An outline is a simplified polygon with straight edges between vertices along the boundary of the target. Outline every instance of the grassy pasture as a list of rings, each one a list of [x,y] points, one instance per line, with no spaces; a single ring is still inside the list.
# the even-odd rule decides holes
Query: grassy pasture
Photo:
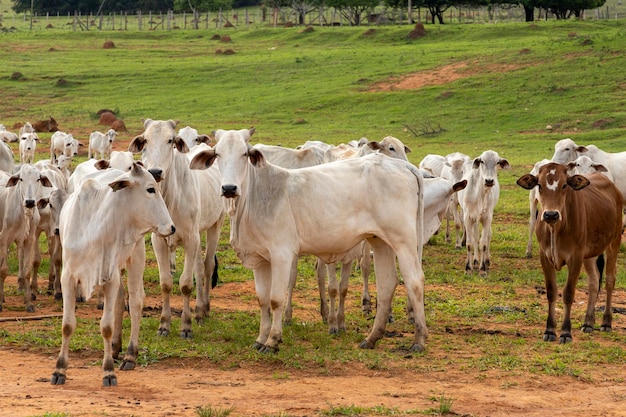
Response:
[[[310,139],[339,143],[363,137],[379,140],[388,134],[401,138],[412,150],[408,157],[416,164],[428,153],[444,154],[459,150],[473,157],[490,148],[509,160],[513,170],[500,173],[501,195],[496,211],[492,247],[492,269],[488,277],[464,276],[464,252],[455,251],[438,234],[425,250],[427,320],[431,333],[426,356],[429,360],[396,361],[407,339],[383,339],[374,352],[355,349],[371,325],[360,313],[359,277],[353,277],[347,334],[331,338],[318,317],[301,318],[287,328],[280,353],[271,358],[248,350],[257,334],[258,313],[213,311],[211,320],[194,328],[194,342],[156,338],[157,318],[147,317],[142,325],[142,364],[148,364],[169,357],[205,357],[226,368],[245,362],[277,363],[288,369],[314,367],[322,372],[333,365],[359,361],[371,369],[402,366],[422,373],[447,369],[458,351],[464,351],[464,369],[484,374],[494,370],[521,375],[536,373],[594,379],[592,369],[625,361],[626,319],[616,314],[613,334],[575,335],[575,344],[558,348],[540,341],[546,313],[545,295],[538,295],[534,287],[544,285],[537,258],[524,259],[528,220],[527,193],[514,182],[538,160],[551,157],[555,141],[569,136],[581,144],[595,144],[608,151],[625,151],[624,129],[626,122],[623,40],[626,33],[623,21],[548,22],[486,25],[427,26],[428,36],[415,41],[407,40],[408,27],[381,27],[365,36],[366,28],[316,28],[309,34],[298,28],[217,31],[129,32],[17,32],[0,34],[0,123],[7,125],[54,116],[62,129],[86,143],[90,131],[103,129],[94,113],[103,108],[116,109],[128,128],[117,137],[125,142],[141,131],[141,118],[174,119],[203,131],[256,126],[254,141],[294,146]],[[53,319],[53,340],[43,337],[41,330],[0,331],[0,340],[55,353],[60,343],[60,319]],[[220,248],[221,274],[224,284],[251,280],[251,273],[242,267],[227,243],[227,227]],[[71,349],[101,349],[97,322],[80,323]],[[315,288],[311,257],[302,262],[297,291],[310,292]],[[379,85],[411,77],[422,84],[420,88],[379,90]],[[146,271],[148,294],[158,294],[156,262],[150,262]],[[626,275],[621,255],[617,288],[622,294],[626,289]],[[503,331],[463,334],[467,327],[507,329]],[[584,320],[584,305],[575,311],[574,327]],[[399,296],[393,312],[402,319],[404,302]],[[399,318],[396,329],[409,334],[412,328]],[[229,44],[211,38],[214,34],[231,36]],[[623,383],[623,376],[609,372],[605,378]],[[439,133],[415,136],[411,131],[425,132],[441,127]],[[105,40],[113,40],[115,49],[102,49]],[[233,49],[233,55],[216,54],[217,50]],[[10,78],[18,70],[23,76],[19,81]],[[42,134],[45,150],[50,134]],[[587,288],[583,278],[578,287]]]

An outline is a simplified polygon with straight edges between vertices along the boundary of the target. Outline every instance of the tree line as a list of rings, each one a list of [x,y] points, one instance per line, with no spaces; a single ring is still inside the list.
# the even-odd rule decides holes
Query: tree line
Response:
[[[296,15],[300,24],[304,24],[306,16],[310,13],[317,12],[322,8],[333,8],[352,25],[358,26],[376,8],[380,6],[396,11],[406,11],[425,7],[429,12],[431,23],[444,24],[444,14],[449,8],[495,7],[504,8],[523,7],[526,22],[534,21],[536,10],[541,9],[551,13],[558,19],[581,18],[584,11],[604,6],[605,0],[264,0],[89,0],[12,0],[12,9],[18,13],[31,12],[38,15],[53,14],[72,14],[78,12],[85,15],[90,14],[98,15],[122,11],[167,11],[197,13],[213,12],[250,7],[260,7],[272,10],[290,8]]]

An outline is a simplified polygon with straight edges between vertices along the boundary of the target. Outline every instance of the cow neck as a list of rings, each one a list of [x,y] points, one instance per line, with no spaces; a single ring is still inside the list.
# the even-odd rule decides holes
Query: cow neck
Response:
[[[179,195],[183,189],[190,187],[194,180],[192,176],[191,170],[188,166],[188,161],[187,156],[174,150],[174,154],[172,160],[172,164],[160,184],[162,195],[167,207],[172,207],[170,206],[179,200]]]

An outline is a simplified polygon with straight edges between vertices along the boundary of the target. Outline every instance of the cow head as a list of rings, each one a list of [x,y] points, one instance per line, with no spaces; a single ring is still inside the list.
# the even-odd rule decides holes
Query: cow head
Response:
[[[172,166],[175,156],[175,151],[183,153],[189,152],[189,148],[181,137],[177,134],[175,129],[177,122],[173,120],[163,121],[148,119],[144,119],[144,132],[132,139],[128,149],[133,153],[141,152],[141,159],[143,163],[156,179],[159,180],[166,178],[168,172]]]
[[[558,141],[555,145],[555,150],[554,154],[551,159],[554,162],[564,164],[576,160],[579,155],[587,151],[587,147],[576,145],[572,139],[567,138]]]
[[[244,181],[247,175],[250,163],[251,165],[258,168],[265,166],[265,159],[261,151],[251,146],[249,140],[256,129],[252,128],[251,129],[233,130],[218,130],[213,133],[218,143],[213,148],[200,152],[191,160],[190,165],[191,169],[205,169],[211,166],[217,158],[220,171],[222,196],[229,198],[233,198],[241,195]]]
[[[491,150],[489,150],[484,152],[478,157],[474,159],[472,166],[473,169],[480,171],[480,175],[484,182],[484,186],[488,188],[493,187],[497,181],[497,167],[499,166],[503,169],[511,169],[508,160],[499,157],[498,153]]]
[[[394,137],[390,136],[386,136],[381,142],[371,141],[367,143],[367,147],[374,151],[377,151],[393,158],[400,159],[408,161],[408,158],[406,154],[411,152],[411,149],[406,146],[398,139]]]
[[[525,174],[517,180],[517,184],[526,189],[530,190],[537,186],[538,188],[538,199],[542,208],[542,212],[539,219],[549,224],[554,224],[562,219],[562,212],[565,205],[566,197],[570,189],[576,191],[583,189],[590,184],[590,180],[581,175],[568,175],[567,166],[556,163],[548,163],[540,168],[537,175],[529,174]]]
[[[43,194],[41,187],[52,187],[52,184],[46,175],[41,174],[39,170],[33,166],[28,164],[26,164],[21,166],[19,171],[8,179],[6,187],[15,187],[20,196],[23,206],[27,209],[34,209],[38,200]]]

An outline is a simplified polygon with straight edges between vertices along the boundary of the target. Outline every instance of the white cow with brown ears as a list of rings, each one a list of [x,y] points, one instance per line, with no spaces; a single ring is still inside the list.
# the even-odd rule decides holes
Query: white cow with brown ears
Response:
[[[291,267],[299,254],[315,255],[327,263],[333,262],[364,239],[368,240],[373,249],[377,284],[378,307],[372,331],[359,347],[372,349],[383,335],[397,282],[395,258],[397,258],[411,304],[414,309],[415,334],[411,350],[423,352],[428,334],[424,312],[424,275],[421,261],[424,202],[423,176],[417,168],[409,163],[378,154],[300,169],[285,169],[268,163],[260,150],[251,146],[249,141],[254,129],[216,130],[216,147],[198,153],[192,160],[190,166],[195,169],[207,169],[215,162],[219,167],[222,195],[229,200],[231,224],[231,243],[244,266],[253,270],[256,290],[261,309],[260,331],[254,347],[263,352],[276,352],[282,337],[283,310],[287,302]]]

